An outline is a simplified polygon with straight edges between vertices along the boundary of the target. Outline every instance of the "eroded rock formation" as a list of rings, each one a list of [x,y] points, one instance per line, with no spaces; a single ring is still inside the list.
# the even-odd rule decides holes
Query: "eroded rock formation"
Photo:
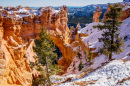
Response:
[[[20,21],[18,21],[12,18],[13,17],[9,17],[1,16],[4,14],[0,14],[0,84],[1,86],[16,85],[24,85],[28,86],[31,85],[32,79],[32,75],[30,67],[29,68],[28,62],[26,58],[24,58],[24,56],[27,46],[25,46],[22,39],[20,35],[21,25]]]
[[[79,35],[78,30],[79,27],[70,31],[67,25],[67,19],[68,21],[67,14],[67,7],[65,6],[59,7],[57,11],[52,7],[41,7],[38,11],[30,9],[29,7],[23,7],[20,6],[16,7],[7,7],[3,8],[6,10],[1,10],[0,13],[0,68],[1,66],[0,73],[0,85],[24,85],[28,86],[31,85],[32,79],[32,73],[36,76],[37,76],[36,72],[32,71],[28,65],[30,61],[35,62],[33,56],[36,56],[35,52],[33,51],[32,46],[35,46],[34,39],[38,38],[38,34],[40,33],[42,26],[46,27],[47,32],[50,33],[51,39],[54,39],[54,42],[61,51],[63,56],[58,62],[59,65],[64,66],[65,71],[72,61],[74,56],[75,56],[77,51],[72,49],[74,48],[72,47],[81,46],[85,46],[84,42],[83,44],[80,37],[84,36],[86,34],[80,34]],[[2,6],[1,9],[3,9]]]
[[[102,13],[102,8],[98,6],[97,5],[96,11],[93,12],[93,21],[91,22],[99,22],[99,18]]]
[[[122,21],[129,17],[130,17],[130,7],[129,9],[130,5],[130,4],[124,1],[125,2],[119,3],[117,4],[120,4],[123,8],[122,13],[123,13],[121,17],[120,16],[120,21]],[[108,4],[108,7],[104,15],[110,11],[110,6]],[[103,18],[104,21],[105,17],[105,15]]]
[[[63,57],[59,59],[58,64],[65,67],[64,68],[65,72],[67,72],[67,69],[71,63],[72,63],[74,58],[77,58],[77,52],[78,47],[80,47],[79,51],[81,54],[85,50],[86,50],[88,55],[90,50],[87,46],[86,47],[84,42],[82,42],[82,37],[84,36],[88,36],[84,33],[79,33],[79,28],[80,28],[79,24],[75,30],[72,26],[69,31],[69,29],[67,25],[67,19],[68,21],[67,14],[67,7],[65,6],[59,7],[57,11],[52,7],[41,7],[38,11],[36,10],[31,9],[28,7],[17,6],[19,7],[7,7],[3,9],[3,7],[0,7],[0,85],[2,86],[15,85],[30,86],[32,82],[32,72],[36,78],[37,76],[35,70],[30,69],[29,64],[30,61],[35,62],[33,56],[36,56],[35,52],[33,51],[32,46],[35,46],[34,39],[39,38],[38,35],[40,33],[42,26],[46,27],[47,32],[50,33],[51,39],[54,39],[54,42],[61,51]],[[99,22],[99,16],[101,15],[101,11],[100,7],[97,7],[94,18],[93,22]]]

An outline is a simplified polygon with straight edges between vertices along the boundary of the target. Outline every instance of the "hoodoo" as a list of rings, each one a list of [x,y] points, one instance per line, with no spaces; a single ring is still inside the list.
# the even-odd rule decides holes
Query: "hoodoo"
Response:
[[[99,18],[102,13],[102,8],[98,6],[97,5],[96,11],[93,12],[93,22],[99,22]]]

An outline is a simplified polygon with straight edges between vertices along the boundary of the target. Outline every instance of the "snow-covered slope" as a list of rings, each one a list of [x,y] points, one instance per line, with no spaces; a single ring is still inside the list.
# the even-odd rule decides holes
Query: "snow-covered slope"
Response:
[[[87,43],[89,43],[89,47],[93,48],[97,48],[101,46],[102,43],[100,43],[98,42],[98,38],[100,38],[102,33],[102,31],[101,31],[96,28],[94,30],[93,26],[99,24],[95,22],[94,23],[90,23],[87,27],[84,28],[79,32],[84,33],[85,33],[89,35],[90,36],[84,37],[83,36],[83,40],[85,43],[87,47]],[[100,22],[100,24],[101,24],[101,23]]]
[[[125,57],[125,59],[130,59],[130,56],[126,55],[129,53],[130,53],[130,48],[129,50],[130,46],[130,17],[128,18],[125,20],[124,19],[124,23],[121,25],[120,30],[120,35],[123,39],[126,38],[125,41],[125,45],[126,46],[122,47],[124,51],[125,52],[120,53],[122,54],[116,55],[115,56],[115,53],[113,57],[117,59],[119,59]],[[102,33],[102,31],[100,31],[96,28],[97,29],[93,29],[93,26],[98,24],[96,23],[92,23],[90,24],[86,27],[84,28],[79,32],[84,33],[85,33],[89,35],[88,37],[84,37],[83,40],[85,43],[86,45],[88,41],[90,46],[91,47],[96,48],[98,51],[98,47],[101,47],[102,45],[102,43],[99,43],[98,38],[100,38]]]
[[[122,53],[118,54],[113,54],[113,59],[123,59],[130,60],[130,17],[125,20],[124,21],[119,28],[120,28],[120,36],[124,39],[125,37],[125,46],[121,48],[124,50]],[[96,50],[92,52],[98,52],[98,47],[102,47],[102,43],[99,42],[98,39],[99,38],[101,37],[102,31],[98,31],[97,27],[96,29],[93,29],[93,26],[98,24],[96,23],[92,23],[90,24],[86,27],[81,30],[81,33],[86,32],[86,34],[88,34],[91,36],[85,37],[84,36],[83,40],[85,43],[86,45],[88,41],[90,46],[88,47],[92,48],[90,47],[96,48]],[[106,62],[108,59],[106,56],[102,55],[98,56],[93,60],[93,62],[94,64],[91,66],[95,68],[101,65],[101,63]]]
[[[102,63],[104,63],[108,61],[108,58],[104,55],[100,55],[96,57],[91,61],[93,64],[89,66],[87,66],[88,70],[90,68],[96,69],[97,67],[101,67],[87,75],[83,78],[79,79],[76,79],[74,78],[78,76],[75,74],[64,77],[61,78],[65,78],[60,81],[60,82],[64,81],[66,78],[71,76],[71,82],[65,83],[58,86],[74,86],[72,85],[76,86],[76,82],[78,85],[82,83],[86,83],[87,86],[91,85],[94,86],[111,86],[120,85],[119,81],[120,82],[122,82],[122,85],[120,86],[129,86],[130,84],[130,52],[130,17],[125,20],[124,19],[124,23],[122,23],[120,27],[119,26],[121,32],[120,33],[120,37],[125,38],[125,46],[121,48],[125,51],[117,55],[115,54],[113,54],[113,59],[117,59],[119,60],[114,60],[106,65],[107,66],[102,66]],[[84,41],[87,47],[87,43],[89,43],[89,48],[95,48],[97,49],[92,52],[98,52],[98,47],[101,47],[102,45],[103,44],[99,42],[98,39],[99,38],[102,36],[102,31],[99,31],[96,27],[94,30],[93,26],[99,24],[94,22],[89,24],[84,28],[79,31],[81,33],[85,33],[89,35],[90,36],[84,37],[83,37],[82,41]],[[123,61],[126,60],[128,61]],[[92,83],[94,84],[89,84]],[[100,24],[102,24],[101,22]],[[127,80],[128,78],[129,80]]]
[[[72,79],[72,81],[71,82],[67,82],[63,84],[57,85],[60,86],[83,86],[81,85],[86,86],[130,86],[130,61],[116,60],[114,60],[112,61],[105,66],[102,67],[88,74],[83,78],[79,79]]]

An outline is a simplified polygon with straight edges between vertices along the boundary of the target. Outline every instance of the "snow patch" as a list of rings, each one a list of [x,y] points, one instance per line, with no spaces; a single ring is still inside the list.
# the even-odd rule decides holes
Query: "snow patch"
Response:
[[[87,86],[91,85],[92,86],[115,86],[118,82],[123,80],[125,78],[129,78],[130,74],[130,61],[124,62],[121,60],[114,60],[112,61],[105,66],[102,67],[90,73],[83,78],[79,79],[73,79],[72,81],[78,82],[87,81],[89,82],[93,80],[97,80],[96,81],[94,84],[90,84]],[[56,86],[72,86],[70,85],[77,86],[73,83],[75,82],[66,82],[66,83],[58,85]],[[122,83],[126,85],[124,86],[129,86],[130,84],[130,83],[127,82],[130,82],[130,80],[127,81]]]

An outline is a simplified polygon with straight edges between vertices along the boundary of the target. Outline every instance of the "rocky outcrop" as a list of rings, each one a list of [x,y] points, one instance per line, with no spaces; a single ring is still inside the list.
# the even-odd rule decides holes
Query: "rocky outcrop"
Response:
[[[58,64],[65,67],[64,68],[65,72],[75,56],[77,55],[77,51],[72,48],[79,46],[83,49],[85,48],[85,44],[81,41],[81,37],[86,35],[78,33],[79,28],[78,24],[77,28],[70,31],[67,25],[67,19],[68,21],[67,14],[67,8],[66,6],[62,6],[57,9],[59,10],[56,10],[52,7],[41,7],[36,13],[36,10],[33,10],[28,7],[23,7],[19,6],[15,8],[13,7],[7,7],[3,8],[6,10],[1,10],[0,15],[0,82],[1,80],[0,85],[4,86],[9,85],[19,85],[30,86],[32,81],[32,72],[37,78],[36,70],[32,71],[29,66],[29,61],[35,62],[33,56],[36,56],[35,52],[33,51],[32,46],[35,46],[34,39],[37,39],[42,27],[46,27],[47,32],[50,33],[51,39],[54,39],[54,42],[61,51],[63,57],[58,61]]]
[[[98,6],[97,5],[96,11],[93,12],[93,21],[91,22],[99,22],[99,18],[102,13],[102,8]]]
[[[14,19],[10,17],[6,18],[7,17],[2,17],[0,14],[0,82],[1,80],[0,84],[1,86],[16,85],[24,85],[28,86],[31,85],[32,79],[32,75],[31,70],[28,64],[28,62],[26,58],[24,58],[24,54],[26,50],[27,47],[23,45],[23,41],[21,37],[20,36],[21,25]]]
[[[32,46],[35,46],[34,40],[37,39],[42,27],[46,27],[47,32],[50,33],[51,39],[54,39],[54,42],[61,51],[63,57],[59,59],[58,64],[62,66],[64,66],[64,73],[66,73],[68,69],[67,69],[73,61],[74,58],[77,58],[79,52],[80,54],[81,52],[82,56],[85,56],[84,53],[85,50],[87,54],[88,55],[91,49],[88,48],[89,45],[85,46],[85,42],[82,42],[82,37],[84,36],[88,36],[87,34],[79,32],[80,25],[78,24],[76,28],[76,29],[72,27],[71,26],[70,31],[67,25],[67,19],[68,21],[67,14],[67,6],[63,6],[59,7],[56,11],[53,7],[42,7],[37,11],[38,10],[33,10],[28,7],[17,6],[19,7],[5,7],[3,10],[3,7],[0,7],[0,18],[0,82],[1,80],[0,85],[4,86],[13,85],[30,86],[32,81],[32,72],[36,78],[37,74],[35,70],[30,69],[29,64],[30,61],[35,62],[33,56],[36,56],[36,53],[33,51]],[[93,22],[99,22],[99,17],[101,14],[101,8],[97,6],[96,12],[94,12]],[[94,58],[96,55],[98,54],[94,54]]]
[[[121,3],[117,3],[120,4],[123,8],[122,13],[123,15],[118,19],[121,21],[125,20],[126,18],[130,17],[130,10],[129,12],[130,8],[129,9],[130,5],[128,2],[127,4],[127,0],[125,3],[125,1]],[[108,7],[104,15],[110,11],[110,5],[108,5]],[[104,21],[105,17],[105,15],[103,18]]]
[[[121,4],[123,7],[123,12],[122,10],[123,16],[122,15],[120,19],[121,21],[126,19],[126,18],[130,17],[130,4],[129,3],[125,3],[125,2]],[[130,1],[129,0],[129,2],[130,2]]]

